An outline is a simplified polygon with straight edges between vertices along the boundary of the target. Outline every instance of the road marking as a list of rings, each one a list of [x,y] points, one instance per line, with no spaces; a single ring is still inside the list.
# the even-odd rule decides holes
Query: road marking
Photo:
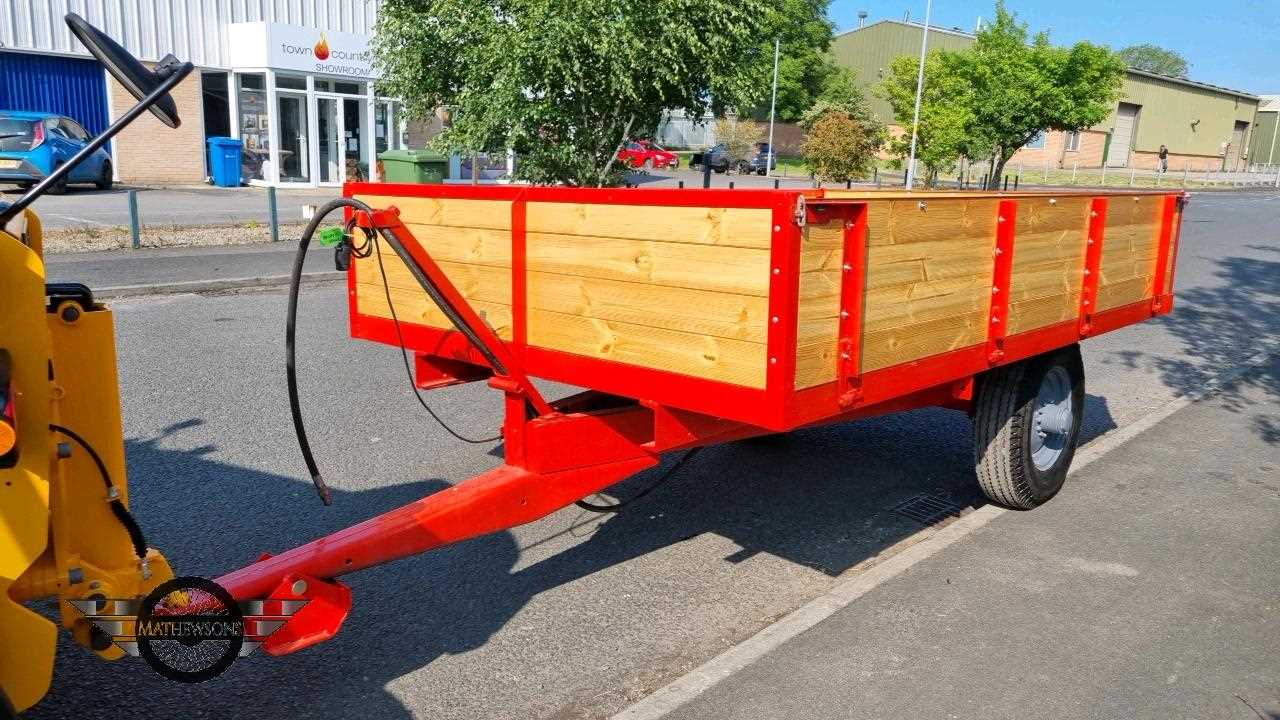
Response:
[[[47,216],[87,224],[103,227],[115,227],[115,226],[95,220],[60,214],[48,213]],[[60,229],[58,228],[49,228],[52,229]]]
[[[974,532],[1008,511],[993,505],[986,505],[944,526],[925,530],[894,545],[889,551],[906,547],[882,560],[873,559],[861,572],[856,568],[850,571],[856,575],[844,581],[740,643],[612,716],[612,720],[657,720],[700,696],[710,689],[826,619],[874,589]],[[1180,410],[1216,392],[1248,371],[1265,363],[1278,351],[1274,348],[1259,352],[1207,382],[1200,390],[1177,398],[1137,421],[1099,437],[1076,453],[1069,475],[1073,475]]]

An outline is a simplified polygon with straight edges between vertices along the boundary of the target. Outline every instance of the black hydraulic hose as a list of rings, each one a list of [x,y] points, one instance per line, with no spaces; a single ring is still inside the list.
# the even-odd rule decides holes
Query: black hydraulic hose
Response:
[[[318,208],[302,234],[291,274],[286,323],[286,376],[292,420],[299,447],[315,488],[324,505],[332,505],[331,493],[320,472],[309,443],[300,407],[296,367],[296,332],[298,300],[306,254],[311,240],[326,216],[339,208],[347,207],[371,215],[375,212],[370,206],[356,199],[343,197],[332,200]],[[421,269],[412,256],[390,232],[379,230],[377,236],[369,235],[367,245],[352,248],[353,255],[365,257],[376,252],[385,291],[394,322],[409,383],[421,405],[441,427],[460,440],[471,443],[486,443],[500,438],[470,439],[456,432],[427,404],[413,380],[405,345],[390,293],[377,242],[379,236],[389,243],[424,290],[461,334],[469,340],[499,374],[506,374],[505,366]],[[347,222],[348,235],[354,228],[354,222]]]
[[[50,423],[49,429],[71,439],[83,449],[90,456],[106,486],[109,501],[112,511],[129,535],[136,555],[141,560],[146,558],[147,544],[140,526],[125,506],[112,480],[103,460],[90,443],[77,433],[68,428]]]
[[[319,207],[302,233],[291,274],[286,323],[286,379],[293,425],[303,458],[317,493],[325,506],[332,505],[332,495],[321,474],[312,452],[305,429],[300,407],[295,358],[296,325],[298,300],[304,264],[309,243],[326,216],[338,208],[349,207],[365,211],[372,211],[368,206],[357,200],[346,198],[336,198]]]

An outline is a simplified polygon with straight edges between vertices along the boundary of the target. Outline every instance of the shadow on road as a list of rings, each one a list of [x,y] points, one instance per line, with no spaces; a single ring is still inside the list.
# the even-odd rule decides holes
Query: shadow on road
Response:
[[[1183,394],[1200,392],[1211,379],[1260,350],[1277,351],[1275,340],[1280,334],[1280,261],[1235,256],[1217,259],[1214,275],[1222,282],[1218,287],[1200,287],[1178,292],[1173,312],[1158,319],[1182,344],[1182,352],[1173,357],[1153,357],[1152,361],[1166,385]],[[1276,365],[1268,362],[1256,372],[1251,372],[1235,384],[1224,389],[1220,395],[1228,408],[1236,412],[1253,412],[1252,427],[1268,443],[1280,443],[1280,413],[1276,413],[1276,403],[1280,403],[1280,378],[1275,371]],[[1264,390],[1270,402],[1264,408],[1246,399],[1242,391],[1246,386]]]
[[[328,644],[280,659],[259,655],[241,661],[215,681],[186,686],[169,683],[133,659],[107,664],[63,640],[53,692],[29,717],[172,716],[184,708],[219,716],[220,708],[251,708],[256,716],[403,717],[413,716],[384,686],[449,654],[459,654],[483,646],[537,595],[706,533],[723,536],[741,548],[722,559],[735,564],[765,552],[834,577],[923,527],[892,509],[912,495],[929,494],[965,508],[982,505],[973,476],[969,420],[961,413],[932,409],[757,441],[713,447],[691,461],[674,481],[630,510],[597,522],[567,510],[523,533],[523,548],[511,532],[495,534],[351,576],[356,606],[342,633]],[[171,427],[163,437],[127,441],[132,494],[142,526],[164,529],[150,542],[164,551],[181,574],[217,575],[245,564],[261,553],[286,549],[258,544],[265,535],[277,543],[296,544],[449,487],[445,481],[432,479],[358,492],[336,490],[332,508],[308,510],[311,486],[299,478],[262,472],[215,460],[216,447],[170,450],[166,438],[201,423],[194,419]],[[527,550],[568,534],[590,537],[528,566],[517,565]],[[654,480],[656,469],[610,490],[626,498]]]

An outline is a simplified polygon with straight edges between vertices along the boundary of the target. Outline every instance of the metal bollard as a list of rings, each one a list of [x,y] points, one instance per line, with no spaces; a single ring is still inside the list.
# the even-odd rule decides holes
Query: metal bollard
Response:
[[[130,190],[128,193],[128,199],[131,227],[132,248],[136,249],[140,248],[140,227],[138,203],[136,190]]]
[[[846,188],[847,190],[851,189],[852,185],[852,181],[847,179],[846,184]]]
[[[1020,175],[1015,174],[1014,179],[1014,190],[1017,191],[1019,187],[1020,181]]]
[[[1006,173],[1003,177],[1003,184],[1002,191],[1008,191],[1009,185],[1009,177]]]
[[[728,186],[730,190],[731,190],[735,188],[735,182],[733,181],[729,181],[729,185]]]
[[[774,183],[774,189],[776,190],[780,188],[780,182],[779,180],[775,178]]]
[[[276,192],[276,188],[272,186],[267,189],[270,228],[271,234],[271,242],[279,242],[279,234],[278,211]]]
[[[684,189],[685,185],[684,181],[680,180],[679,182],[678,180],[678,189]]]
[[[708,157],[710,148],[708,148],[703,155],[703,189],[709,189],[711,185],[711,173],[712,171],[710,161]]]

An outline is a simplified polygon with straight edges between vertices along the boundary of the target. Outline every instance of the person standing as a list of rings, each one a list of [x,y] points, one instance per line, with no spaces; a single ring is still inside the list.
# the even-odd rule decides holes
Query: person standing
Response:
[[[1163,143],[1159,148],[1158,156],[1159,164],[1159,173],[1167,173],[1168,167],[1168,149]]]

